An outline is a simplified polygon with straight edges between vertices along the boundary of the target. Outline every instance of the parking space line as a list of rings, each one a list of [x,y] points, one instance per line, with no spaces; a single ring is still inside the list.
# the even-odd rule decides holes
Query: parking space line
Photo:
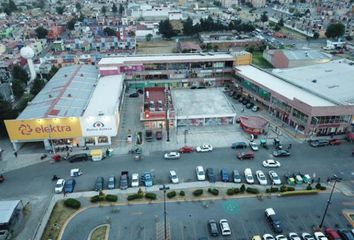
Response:
[[[242,220],[241,223],[242,229],[244,233],[244,236],[248,236],[248,234],[243,222]]]
[[[181,240],[184,240],[184,226],[183,222],[180,222],[181,234]],[[172,239],[172,236],[171,237]]]
[[[295,229],[296,229],[294,224],[292,222],[290,217],[286,212],[285,214],[286,218],[286,222],[289,223],[286,225],[290,226],[290,230],[288,231],[295,231]]]

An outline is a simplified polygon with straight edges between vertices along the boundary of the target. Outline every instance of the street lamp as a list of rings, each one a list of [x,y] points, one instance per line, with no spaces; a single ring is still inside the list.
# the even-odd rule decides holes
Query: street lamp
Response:
[[[327,202],[327,203],[322,219],[320,224],[319,227],[321,229],[323,225],[329,206],[331,203],[332,196],[335,188],[336,183],[338,180],[338,178],[335,174],[332,179],[334,180],[334,182],[329,198]]]
[[[166,218],[167,214],[166,209],[166,191],[170,189],[170,187],[169,187],[164,184],[163,185],[161,188],[158,189],[161,190],[164,192],[164,239],[167,240],[167,227]]]

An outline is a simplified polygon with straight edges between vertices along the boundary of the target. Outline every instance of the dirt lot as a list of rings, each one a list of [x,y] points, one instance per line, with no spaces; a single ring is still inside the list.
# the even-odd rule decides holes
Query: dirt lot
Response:
[[[138,47],[137,48],[137,54],[155,54],[168,53],[172,53],[176,52],[176,42],[173,40],[168,40],[170,41],[164,40],[153,40],[149,42],[144,41],[140,42],[137,43]]]

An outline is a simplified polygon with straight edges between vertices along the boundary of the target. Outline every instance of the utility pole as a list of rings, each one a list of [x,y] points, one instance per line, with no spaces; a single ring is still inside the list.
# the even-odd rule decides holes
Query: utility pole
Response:
[[[323,225],[325,219],[329,206],[331,203],[332,196],[335,188],[336,183],[338,180],[337,176],[335,174],[334,177],[334,182],[329,198],[327,202],[327,203],[322,219],[320,224],[319,227],[321,229]]]
[[[165,89],[165,107],[166,105],[165,114],[165,121],[167,136],[167,140],[165,141],[169,142],[170,141],[169,136],[169,104],[170,94],[170,90],[169,85],[167,89]]]
[[[166,206],[166,191],[170,189],[170,187],[169,187],[164,184],[163,185],[160,189],[159,187],[159,190],[162,190],[164,194],[164,239],[167,240],[167,223],[166,219],[167,215]]]

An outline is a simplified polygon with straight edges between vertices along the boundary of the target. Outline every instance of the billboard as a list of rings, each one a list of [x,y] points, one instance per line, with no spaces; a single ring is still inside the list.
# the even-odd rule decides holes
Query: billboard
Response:
[[[48,118],[28,120],[4,120],[6,128],[11,141],[20,140],[29,140],[52,139],[63,139],[68,138],[81,137],[82,135],[81,127],[79,118],[73,117],[67,118]]]
[[[82,117],[81,119],[81,123],[83,136],[87,137],[92,136],[116,136],[117,134],[117,123],[115,119],[116,119],[113,114],[112,116],[92,116]]]

